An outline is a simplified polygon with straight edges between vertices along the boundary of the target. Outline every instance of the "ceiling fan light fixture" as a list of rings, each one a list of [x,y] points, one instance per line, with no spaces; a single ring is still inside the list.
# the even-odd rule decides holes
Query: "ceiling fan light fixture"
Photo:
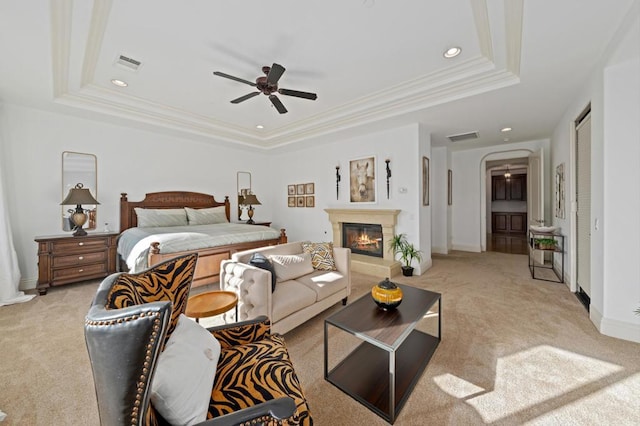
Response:
[[[111,82],[114,85],[120,87],[127,87],[128,85],[128,83],[122,80],[118,79],[112,79]]]
[[[455,46],[447,49],[443,54],[444,57],[448,59],[454,58],[454,57],[458,56],[461,52],[461,48],[457,46]]]

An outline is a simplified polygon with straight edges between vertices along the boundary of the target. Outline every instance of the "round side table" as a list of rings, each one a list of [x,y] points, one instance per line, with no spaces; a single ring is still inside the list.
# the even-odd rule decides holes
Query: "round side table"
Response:
[[[189,298],[188,301],[185,314],[188,317],[195,318],[198,323],[200,318],[218,315],[226,312],[232,308],[235,308],[236,320],[237,322],[238,314],[238,308],[237,306],[238,298],[236,293],[229,291],[210,291],[195,295]]]

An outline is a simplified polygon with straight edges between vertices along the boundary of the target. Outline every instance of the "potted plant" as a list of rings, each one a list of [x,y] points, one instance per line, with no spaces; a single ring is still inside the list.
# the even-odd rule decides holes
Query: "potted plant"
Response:
[[[536,238],[535,241],[536,247],[543,250],[555,250],[557,245],[557,241],[553,238]]]
[[[403,276],[412,276],[414,268],[411,266],[413,259],[420,261],[422,260],[422,254],[420,250],[416,249],[414,245],[406,240],[406,234],[398,234],[393,236],[390,242],[389,248],[395,255],[400,254],[401,261],[403,264],[402,266]]]

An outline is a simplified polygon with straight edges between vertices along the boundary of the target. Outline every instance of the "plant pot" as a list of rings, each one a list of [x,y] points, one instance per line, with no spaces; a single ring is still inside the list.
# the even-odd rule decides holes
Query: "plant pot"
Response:
[[[402,266],[402,270],[403,276],[413,276],[413,274],[414,268],[410,266]]]

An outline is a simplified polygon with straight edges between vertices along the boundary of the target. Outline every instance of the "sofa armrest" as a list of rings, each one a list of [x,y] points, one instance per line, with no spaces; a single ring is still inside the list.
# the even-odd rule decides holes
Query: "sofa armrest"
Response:
[[[347,294],[351,294],[351,251],[349,248],[337,247],[333,247],[334,260],[336,265],[336,269],[346,278],[347,286]]]
[[[250,343],[261,340],[270,335],[270,331],[271,325],[269,319],[265,316],[260,316],[254,319],[236,323],[207,328],[207,329],[220,343],[222,349]]]
[[[225,260],[221,262],[220,281],[220,289],[235,292],[238,296],[238,313],[239,317],[236,321],[249,319],[264,315],[271,319],[272,307],[271,272],[243,263],[231,260]]]
[[[233,426],[243,424],[254,424],[253,422],[260,422],[255,424],[271,424],[271,420],[283,420],[288,419],[293,416],[296,410],[296,406],[294,400],[289,397],[283,397],[268,401],[234,412],[196,424],[199,426]]]

